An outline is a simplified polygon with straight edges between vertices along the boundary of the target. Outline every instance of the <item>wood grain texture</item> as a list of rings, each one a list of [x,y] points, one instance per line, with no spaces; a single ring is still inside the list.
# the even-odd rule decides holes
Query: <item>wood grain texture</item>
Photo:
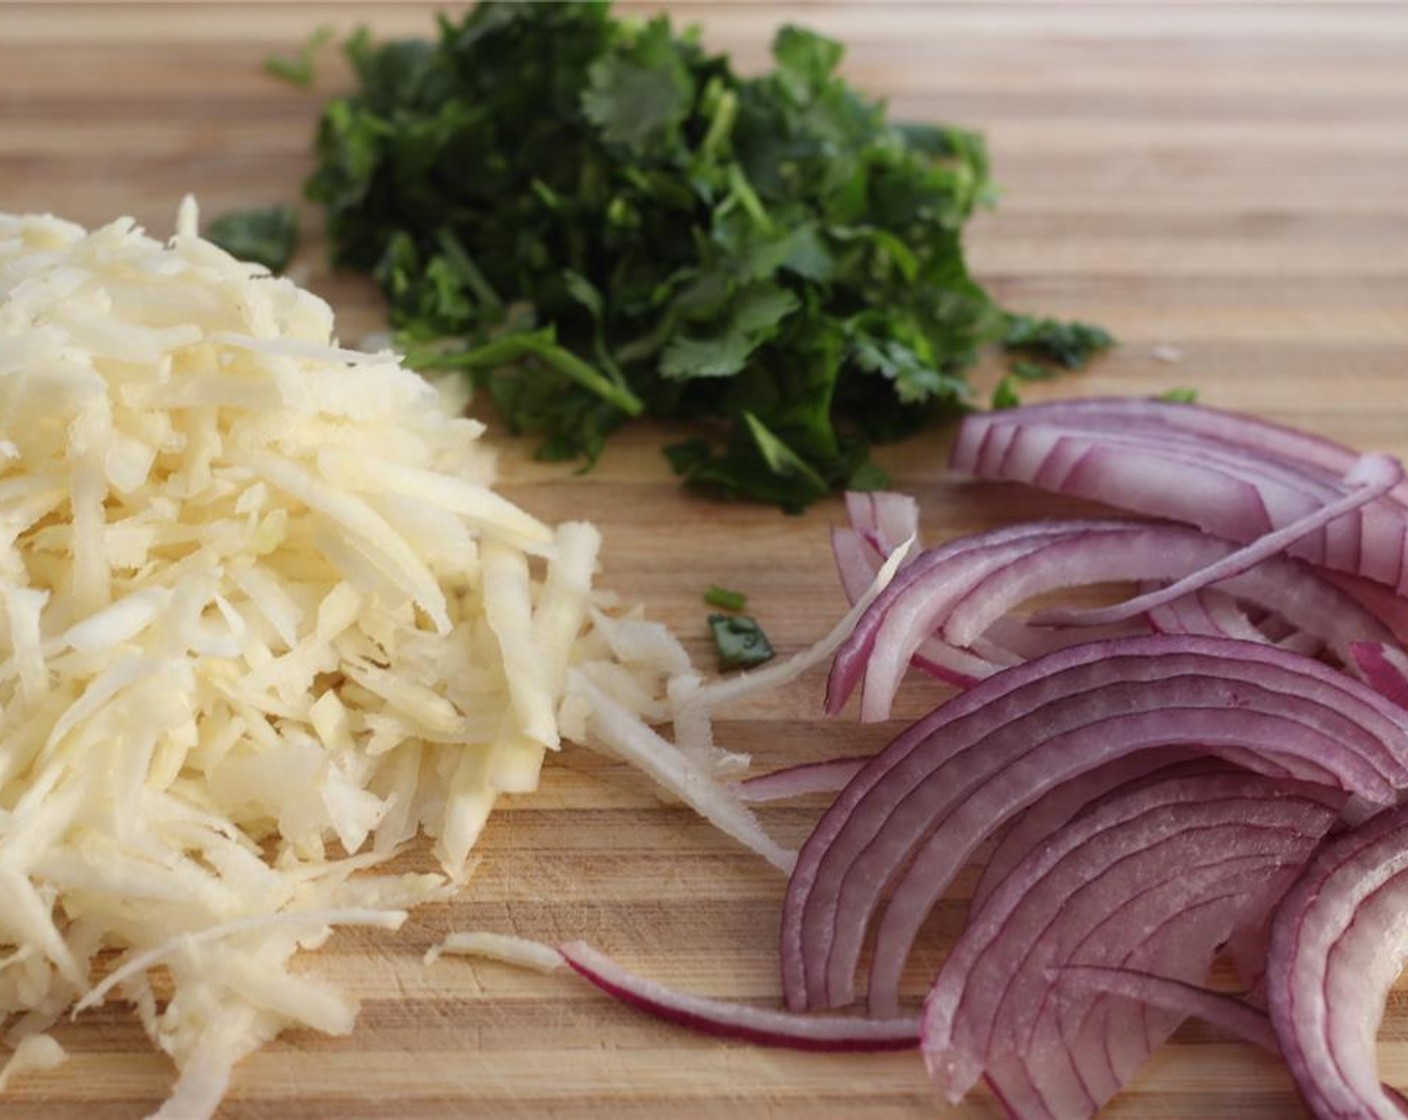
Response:
[[[1408,7],[1400,3],[1018,3],[674,5],[747,68],[761,66],[771,29],[792,19],[847,39],[847,73],[906,117],[955,120],[985,130],[1004,192],[999,210],[976,221],[970,241],[973,269],[1009,305],[1106,323],[1124,344],[1089,373],[1046,388],[1046,393],[1145,393],[1193,385],[1207,403],[1254,411],[1353,443],[1408,454]],[[447,958],[427,971],[420,955],[451,928],[487,928],[549,939],[581,936],[652,975],[702,993],[774,1001],[779,879],[686,812],[660,806],[628,770],[570,749],[548,766],[540,793],[507,801],[485,834],[481,871],[458,902],[424,908],[399,934],[339,934],[307,967],[354,989],[365,1002],[357,1032],[343,1040],[293,1032],[241,1065],[221,1116],[231,1120],[489,1117],[996,1117],[996,1106],[981,1096],[947,1114],[932,1101],[915,1056],[818,1057],[715,1043],[645,1021],[566,978]],[[169,229],[179,197],[194,190],[208,211],[297,197],[319,99],[267,79],[259,65],[269,50],[292,50],[320,23],[403,35],[428,29],[434,8],[421,4],[18,4],[0,3],[0,210],[49,210],[90,224],[131,213],[156,233]],[[596,471],[578,479],[505,441],[502,463],[507,492],[544,518],[590,516],[606,533],[604,584],[645,603],[704,654],[702,590],[713,581],[746,590],[783,653],[815,639],[843,605],[828,563],[827,528],[841,517],[835,501],[790,519],[768,509],[716,504],[679,493],[656,449],[667,433],[645,426],[619,438]],[[0,1118],[131,1120],[160,1102],[172,1073],[122,1006],[106,1007],[59,1029],[74,1058],[57,1072],[26,1078],[0,1099]],[[1106,1111],[1111,1120],[1220,1117],[1278,1120],[1304,1115],[1278,1062],[1192,1025],[1152,1060],[1137,1083]],[[893,729],[820,719],[819,674],[729,715],[720,738],[767,766],[878,748]],[[953,484],[942,471],[946,435],[936,432],[880,454],[900,486],[919,495],[930,539],[1077,507],[1005,487]],[[348,340],[381,326],[379,303],[364,282],[327,276],[315,247],[304,255],[313,286],[336,306]],[[911,978],[916,994],[961,922],[963,885],[935,916]],[[1386,1077],[1408,1082],[1408,1005],[1394,996],[1380,1046]],[[817,809],[811,804],[766,814],[781,838],[802,839]],[[904,693],[901,716],[920,714],[943,692],[917,684]]]

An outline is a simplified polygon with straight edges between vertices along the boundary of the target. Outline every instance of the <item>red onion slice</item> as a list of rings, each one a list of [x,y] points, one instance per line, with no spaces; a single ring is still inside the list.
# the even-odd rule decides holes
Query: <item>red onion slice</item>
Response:
[[[1166,751],[1150,751],[1129,755],[1081,775],[1076,779],[1057,786],[1021,813],[989,855],[970,902],[970,914],[977,913],[995,888],[1034,851],[1046,843],[1048,837],[1067,824],[1090,804],[1116,791],[1129,793],[1144,785],[1173,776],[1173,767],[1193,765],[1192,773],[1224,773],[1227,765],[1220,760],[1170,748]]]
[[[868,761],[868,757],[839,758],[794,766],[749,778],[735,784],[733,788],[740,801],[756,804],[788,799],[812,794],[837,792],[845,787]]]
[[[838,655],[828,687],[829,710],[835,711],[857,681],[864,679],[863,719],[886,718],[908,662],[920,650],[931,660],[939,655],[930,633],[936,625],[954,657],[963,655],[959,647],[974,647],[989,665],[949,661],[950,667],[973,678],[988,676],[1004,650],[1018,651],[1039,628],[1016,625],[1007,614],[1032,597],[1075,586],[1116,581],[1168,580],[1232,555],[1236,546],[1187,527],[1127,521],[1044,523],[1040,532],[1014,538],[1010,529],[967,538],[918,557],[889,594],[876,599],[854,635]],[[1295,626],[1331,646],[1348,663],[1350,642],[1391,640],[1391,634],[1366,610],[1303,562],[1275,555],[1221,584],[1225,591],[1288,617]],[[1055,649],[1081,641],[1079,629],[1052,632],[1048,640]],[[1231,620],[1210,617],[1199,630],[1225,633]],[[1002,649],[991,649],[979,644],[987,633],[994,633]],[[1161,620],[1165,630],[1177,625],[1179,616],[1167,610]],[[1230,636],[1265,638],[1248,625]]]
[[[1052,980],[1059,985],[1070,985],[1130,998],[1177,1014],[1181,1017],[1197,1017],[1241,1040],[1278,1054],[1279,1045],[1269,1019],[1265,1013],[1236,996],[1211,990],[1176,979],[1138,970],[1086,965],[1067,965],[1055,970]]]
[[[946,589],[954,598],[966,591],[966,580],[978,578],[987,567],[1003,558],[1021,555],[1043,537],[1063,530],[1031,523],[983,535],[982,539],[965,538],[925,551],[905,565],[870,606],[836,654],[827,686],[826,705],[830,714],[839,711],[877,653],[884,664],[902,657],[895,645],[878,646],[877,636],[885,624],[897,629],[902,626],[915,636],[912,644],[907,645],[897,672],[898,676],[927,633],[925,619],[907,611],[891,617],[891,607],[909,585],[922,578],[929,569],[946,564]],[[926,599],[924,605],[932,607],[932,599]]]
[[[1328,843],[1305,869],[1278,910],[1273,924],[1267,975],[1268,1007],[1284,1056],[1310,1108],[1323,1120],[1346,1117],[1400,1120],[1405,1113],[1398,1097],[1385,1091],[1378,1078],[1374,1044],[1388,992],[1408,957],[1408,813],[1408,807],[1384,812]]]
[[[1268,757],[1275,763],[1304,766],[1321,779],[1383,804],[1408,780],[1403,761],[1407,714],[1361,684],[1320,664],[1270,647],[1219,639],[1156,636],[1077,646],[1004,672],[946,703],[895,740],[862,770],[819,822],[800,855],[789,884],[783,919],[783,973],[790,1007],[840,1006],[853,998],[855,968],[864,934],[887,883],[896,883],[878,933],[870,986],[871,1007],[889,1013],[897,1004],[898,974],[923,917],[982,839],[1057,784],[1125,755],[1152,748],[1195,743],[1209,750],[1233,748],[1250,764]]]
[[[1382,643],[1358,642],[1352,645],[1351,652],[1354,662],[1367,682],[1382,694],[1401,706],[1408,706],[1408,655],[1402,650]]]
[[[966,418],[954,451],[952,465],[981,477],[1010,479],[1191,523],[1230,539],[1248,541],[1285,525],[1346,492],[1339,478],[1357,458],[1345,449],[1326,454],[1334,445],[1279,434],[1274,428],[1212,410],[1159,402],[1106,400],[1056,406],[1034,406]],[[1403,588],[1408,582],[1403,563],[1405,533],[1408,529],[1408,487],[1400,483],[1393,491],[1293,546],[1295,555]]]
[[[844,501],[852,528],[869,542],[880,561],[902,543],[912,538],[915,542],[915,552],[919,551],[918,537],[919,517],[918,504],[912,496],[903,493],[882,491],[860,492],[849,491],[845,495]]]
[[[947,959],[925,1005],[921,1042],[936,1086],[952,1101],[958,1100],[985,1070],[1002,1087],[1004,1100],[1035,1099],[1042,1103],[1031,1115],[1087,1116],[1118,1089],[1182,1015],[1160,1015],[1146,1022],[1143,1011],[1089,990],[1066,989],[1054,971],[1071,964],[1144,969],[1187,982],[1199,982],[1228,931],[1255,919],[1272,903],[1335,819],[1338,799],[1321,789],[1237,772],[1197,773],[1182,767],[1145,784],[1118,789],[1093,804],[1015,867],[973,917]]]
[[[1266,535],[1206,566],[1180,578],[1167,586],[1107,607],[1047,610],[1032,619],[1035,624],[1088,626],[1109,625],[1130,619],[1212,585],[1245,573],[1261,562],[1276,556],[1304,537],[1387,493],[1404,480],[1403,467],[1396,459],[1382,455],[1364,455],[1345,481],[1357,486],[1354,491],[1308,515]]]
[[[657,1017],[708,1034],[747,1041],[761,1045],[813,1051],[887,1051],[909,1049],[917,1045],[917,1019],[877,1020],[801,1015],[683,993],[633,973],[581,941],[558,946],[562,956],[572,969],[606,994]]]

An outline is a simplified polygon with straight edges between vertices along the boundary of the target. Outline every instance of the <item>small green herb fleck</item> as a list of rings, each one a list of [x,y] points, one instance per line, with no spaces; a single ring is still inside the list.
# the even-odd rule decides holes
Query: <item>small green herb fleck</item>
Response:
[[[334,31],[328,26],[321,26],[312,32],[295,57],[270,56],[265,59],[263,65],[265,71],[273,77],[302,88],[312,87],[315,79],[315,57],[318,51],[331,40]]]
[[[1159,399],[1172,402],[1185,403],[1196,403],[1198,396],[1198,392],[1195,388],[1187,387],[1177,387],[1169,390],[1160,395]]]
[[[707,619],[717,651],[719,668],[725,670],[753,667],[765,663],[774,657],[775,653],[763,630],[753,618],[746,616],[712,614]]]
[[[207,238],[240,260],[260,264],[276,273],[282,272],[289,262],[296,247],[299,226],[297,212],[287,204],[232,212],[217,217],[208,224],[205,234]]]
[[[705,601],[709,604],[729,611],[741,611],[746,607],[747,597],[744,593],[724,588],[717,585],[711,585],[704,596]]]
[[[1001,342],[1005,349],[1025,352],[1071,370],[1082,369],[1093,355],[1110,347],[1115,341],[1103,328],[1079,321],[1064,321],[1009,313]]]
[[[1060,371],[1052,367],[1024,359],[1016,359],[1011,364],[1011,373],[1021,381],[1037,381],[1048,380],[1058,376]]]
[[[993,392],[990,406],[992,410],[1002,410],[1020,406],[1021,401],[1017,390],[1018,380],[1015,376],[1007,375],[998,383]]]

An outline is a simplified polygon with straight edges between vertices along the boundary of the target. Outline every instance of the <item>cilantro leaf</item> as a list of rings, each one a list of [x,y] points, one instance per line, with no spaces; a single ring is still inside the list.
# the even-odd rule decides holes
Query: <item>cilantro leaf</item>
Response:
[[[720,670],[742,669],[754,667],[770,660],[775,656],[775,652],[763,630],[753,618],[747,616],[716,614],[708,616],[708,624],[715,644]]]
[[[1082,369],[1093,355],[1110,347],[1114,342],[1113,337],[1102,328],[1078,321],[1065,322],[1011,313],[1007,318],[1007,324],[1001,340],[1003,347],[1009,350],[1023,351],[1073,370]]]
[[[1009,375],[1002,378],[994,389],[991,399],[990,408],[995,411],[1018,407],[1021,403],[1017,388],[1019,378]]]

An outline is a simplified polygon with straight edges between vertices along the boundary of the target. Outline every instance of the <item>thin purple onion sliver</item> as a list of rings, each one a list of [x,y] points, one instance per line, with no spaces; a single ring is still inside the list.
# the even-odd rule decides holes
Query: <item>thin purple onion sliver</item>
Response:
[[[874,1020],[861,1018],[794,1014],[728,1001],[690,995],[635,974],[581,941],[560,945],[558,951],[573,970],[610,996],[658,1017],[701,1032],[762,1045],[813,1051],[842,1052],[868,1052],[912,1049],[917,1043],[917,1019]]]

